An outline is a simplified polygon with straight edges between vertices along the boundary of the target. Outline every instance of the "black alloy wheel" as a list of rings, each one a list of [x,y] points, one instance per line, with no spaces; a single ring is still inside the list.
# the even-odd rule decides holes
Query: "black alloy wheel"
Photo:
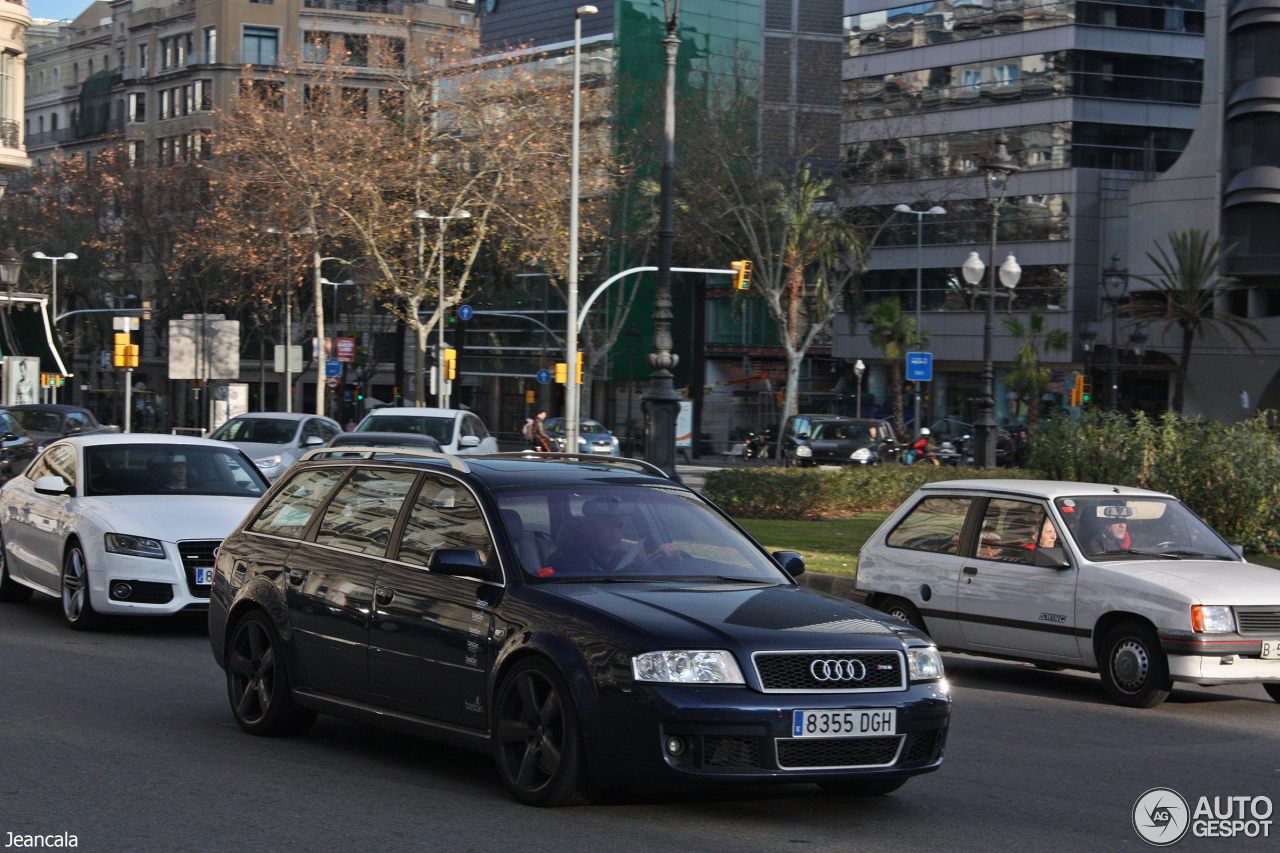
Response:
[[[584,763],[576,711],[567,687],[551,665],[538,659],[530,658],[516,664],[502,681],[495,710],[495,736],[499,773],[504,784],[517,800],[530,805],[549,806],[569,805],[586,802]]]
[[[880,602],[879,609],[891,617],[908,624],[922,631],[926,631],[923,620],[917,608],[910,602],[904,599],[896,597],[890,597]]]
[[[33,589],[17,582],[10,577],[7,571],[7,560],[2,533],[0,533],[0,602],[7,602],[20,603],[28,601],[31,597]]]
[[[1138,708],[1154,708],[1168,697],[1171,687],[1167,659],[1154,632],[1149,627],[1137,622],[1124,622],[1109,630],[1102,640],[1099,668],[1104,689],[1113,702],[1122,706]]]
[[[93,630],[99,628],[103,621],[102,615],[95,611],[91,603],[89,568],[82,548],[79,542],[73,540],[68,547],[64,557],[61,578],[61,596],[64,619],[70,628],[77,630]]]
[[[250,734],[265,736],[301,734],[309,728],[316,718],[315,712],[298,707],[292,700],[287,672],[279,639],[267,616],[254,609],[236,623],[227,651],[226,670],[228,694],[233,713],[240,728]]]
[[[844,780],[818,783],[824,793],[834,796],[882,796],[894,792],[903,786],[908,780],[902,777],[894,778],[875,778]]]

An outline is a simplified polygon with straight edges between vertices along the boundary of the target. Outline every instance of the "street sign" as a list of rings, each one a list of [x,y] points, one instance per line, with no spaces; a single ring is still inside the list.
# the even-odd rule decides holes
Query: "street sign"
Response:
[[[301,345],[291,345],[287,347],[283,345],[275,345],[274,350],[274,370],[278,373],[285,373],[285,354],[287,349],[290,372],[296,374],[301,373],[303,362]]]
[[[927,382],[933,379],[933,354],[929,352],[910,352],[906,354],[907,381]]]
[[[552,381],[553,376],[551,371],[545,368],[536,371],[535,377],[538,383],[543,384],[547,384]]]
[[[335,377],[331,377],[326,380],[326,384],[329,389],[336,389],[339,385],[339,380]]]
[[[462,321],[468,321],[474,316],[474,309],[468,304],[462,304],[457,310],[458,318]]]
[[[355,363],[356,342],[354,337],[338,337],[336,343],[336,357],[339,362],[348,363]]]
[[[342,372],[342,362],[335,359],[328,359],[325,364],[325,376],[330,378],[340,376]]]

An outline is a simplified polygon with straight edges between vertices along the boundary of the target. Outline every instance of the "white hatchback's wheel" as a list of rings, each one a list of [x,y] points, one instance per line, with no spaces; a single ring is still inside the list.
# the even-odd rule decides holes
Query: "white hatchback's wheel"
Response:
[[[1103,686],[1110,698],[1119,705],[1138,708],[1153,708],[1168,698],[1171,686],[1166,657],[1154,632],[1139,622],[1125,622],[1111,629],[1103,638],[1099,666]]]
[[[891,617],[911,625],[922,631],[926,630],[923,620],[917,608],[910,602],[904,599],[896,597],[891,597],[883,600],[879,605],[879,609]]]
[[[64,557],[61,581],[61,596],[64,619],[71,628],[78,630],[92,630],[101,626],[102,616],[94,610],[91,602],[89,569],[83,550],[78,542],[72,542],[68,547]]]

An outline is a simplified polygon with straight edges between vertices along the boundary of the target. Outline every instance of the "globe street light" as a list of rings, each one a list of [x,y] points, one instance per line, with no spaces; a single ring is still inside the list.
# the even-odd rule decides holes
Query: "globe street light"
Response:
[[[429,214],[425,210],[417,209],[412,214],[419,224],[419,263],[421,268],[422,261],[424,232],[424,223],[426,219],[436,219],[439,226],[439,233],[437,249],[439,261],[438,286],[438,348],[436,363],[437,407],[446,408],[447,396],[445,389],[444,362],[445,344],[445,287],[444,240],[446,224],[450,219],[466,219],[472,216],[467,210],[456,210],[446,215],[441,216]],[[415,378],[415,401],[420,405],[425,399],[420,373]],[[422,353],[419,347],[418,360],[420,364]],[[422,273],[425,281],[426,271],[422,267]]]
[[[57,256],[51,256],[39,251],[31,253],[33,258],[50,261],[52,263],[51,284],[51,313],[55,318],[58,314],[57,283],[57,265],[59,261],[68,260],[77,260],[79,256],[72,252]]]
[[[866,369],[865,363],[861,359],[857,359],[853,368],[856,379],[856,417],[861,418],[861,410],[862,382]]]
[[[916,346],[923,345],[922,324],[922,225],[923,217],[929,215],[943,215],[947,211],[942,207],[936,205],[927,210],[918,211],[906,203],[895,206],[895,212],[914,215],[917,219],[916,288],[915,306],[916,310]],[[918,432],[921,425],[921,383],[916,380],[915,385],[914,416],[913,421]]]
[[[578,315],[578,278],[580,130],[581,116],[581,35],[582,17],[597,14],[598,9],[593,4],[576,7],[574,21],[573,85],[569,243],[567,297],[566,366],[564,424],[566,452],[577,452],[578,448],[580,394],[576,368],[578,357],[577,319]]]
[[[1119,364],[1118,359],[1117,320],[1119,304],[1124,297],[1127,289],[1128,279],[1127,271],[1120,266],[1120,259],[1118,253],[1112,255],[1109,265],[1104,269],[1102,279],[1103,299],[1111,303],[1111,327],[1110,350],[1110,393],[1109,404],[1113,411],[1118,409]]]

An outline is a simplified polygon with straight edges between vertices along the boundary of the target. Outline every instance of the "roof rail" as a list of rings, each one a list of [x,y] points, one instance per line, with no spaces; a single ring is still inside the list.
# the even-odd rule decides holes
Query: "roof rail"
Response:
[[[590,462],[632,467],[641,472],[655,475],[667,479],[673,479],[659,467],[643,460],[626,457],[619,457],[595,454],[525,450],[517,452],[503,452],[483,455],[476,458],[493,458],[524,459],[532,461],[558,461],[562,460]]]
[[[470,473],[470,469],[462,460],[450,454],[413,448],[402,448],[383,446],[340,445],[336,447],[322,447],[305,452],[298,461],[307,461],[318,458],[331,457],[337,459],[348,458],[372,459],[378,456],[407,456],[441,460],[447,461],[453,469],[462,473]]]

